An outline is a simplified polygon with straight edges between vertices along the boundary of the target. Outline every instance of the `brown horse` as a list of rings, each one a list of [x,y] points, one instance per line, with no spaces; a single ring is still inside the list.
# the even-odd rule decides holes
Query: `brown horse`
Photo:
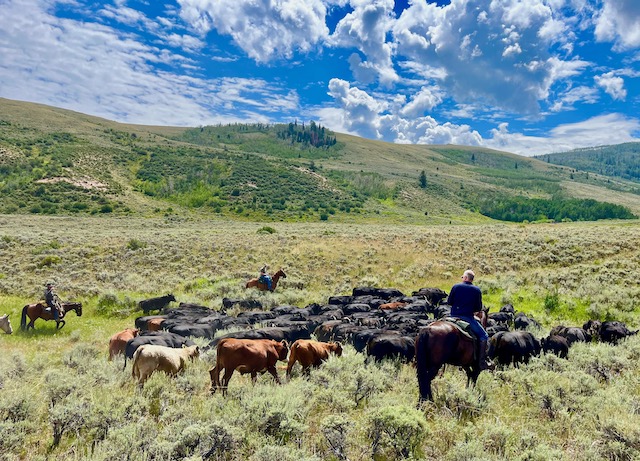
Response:
[[[480,372],[474,352],[475,342],[460,332],[459,328],[449,321],[440,320],[434,322],[422,329],[417,337],[415,345],[416,351],[416,367],[421,401],[426,400],[433,400],[431,384],[441,367],[445,364],[450,364],[462,367],[467,375],[467,386],[476,382]],[[481,311],[474,314],[486,329],[487,315],[485,311]]]
[[[25,305],[22,311],[21,324],[21,330],[35,329],[34,322],[39,318],[47,321],[54,319],[52,312],[47,309],[47,305],[44,303],[39,302],[39,303]],[[78,316],[82,316],[82,304],[78,302],[60,302],[61,309],[60,316],[56,323],[56,328],[60,329],[67,323],[63,319],[68,311],[74,310]],[[26,319],[28,315],[30,321],[27,325]]]
[[[253,278],[247,282],[245,288],[249,288],[254,287],[261,291],[268,291],[268,284],[261,282],[259,278]],[[281,269],[276,272],[276,273],[272,275],[272,285],[271,292],[275,291],[277,285],[280,278],[285,278],[287,277],[283,270]]]

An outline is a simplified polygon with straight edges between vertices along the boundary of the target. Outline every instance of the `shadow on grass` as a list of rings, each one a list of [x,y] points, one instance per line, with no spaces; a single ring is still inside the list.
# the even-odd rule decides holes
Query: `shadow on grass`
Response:
[[[55,321],[51,320],[44,321],[46,320],[38,319],[41,320],[34,324],[36,328],[31,328],[27,330],[14,330],[14,335],[17,331],[21,336],[30,336],[34,337],[43,336],[52,336],[63,331],[67,329],[64,325],[61,329],[56,328]]]

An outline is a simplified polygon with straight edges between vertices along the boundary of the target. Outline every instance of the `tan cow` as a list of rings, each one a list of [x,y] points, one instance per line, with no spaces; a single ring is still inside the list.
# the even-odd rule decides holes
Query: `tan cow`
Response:
[[[276,382],[281,384],[275,366],[278,360],[286,361],[288,352],[288,343],[284,340],[280,342],[270,339],[246,339],[224,338],[217,345],[217,354],[216,365],[209,370],[211,381],[211,393],[220,388],[225,396],[230,378],[236,369],[242,374],[250,373],[254,384],[257,378],[257,373],[267,371],[273,376]],[[220,374],[224,368],[225,372],[221,384]]]
[[[163,346],[146,344],[139,347],[136,351],[133,356],[132,376],[138,380],[138,383],[141,387],[151,374],[155,371],[162,371],[172,376],[176,375],[185,368],[187,360],[193,360],[199,356],[199,347],[196,345],[179,348],[174,348]]]
[[[147,323],[147,330],[150,331],[158,331],[162,330],[162,325],[165,320],[165,318],[152,318],[154,319],[150,319]]]
[[[140,330],[138,329],[128,328],[124,330],[119,332],[112,335],[109,341],[109,361],[113,360],[115,356],[120,354],[124,354],[127,342],[131,339],[139,335]]]
[[[342,355],[342,345],[338,342],[322,342],[311,340],[306,340],[300,339],[295,341],[291,347],[286,374],[288,379],[290,378],[292,369],[296,362],[299,362],[302,366],[303,373],[308,374],[311,366],[317,367],[324,361],[328,359],[330,353],[332,352],[339,357]]]

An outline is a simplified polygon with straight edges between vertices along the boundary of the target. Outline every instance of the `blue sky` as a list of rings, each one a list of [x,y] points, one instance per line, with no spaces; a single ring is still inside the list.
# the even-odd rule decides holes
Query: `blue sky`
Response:
[[[95,2],[80,0],[0,0],[0,97],[48,104],[127,123],[191,126],[233,122],[283,122],[312,119],[334,130],[395,143],[482,145],[527,156],[591,146],[640,140],[640,0],[458,0],[433,2],[422,0],[184,0],[173,2],[126,0]]]

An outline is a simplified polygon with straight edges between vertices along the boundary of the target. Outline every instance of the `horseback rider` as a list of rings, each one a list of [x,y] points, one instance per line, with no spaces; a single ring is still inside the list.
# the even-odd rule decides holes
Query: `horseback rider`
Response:
[[[54,320],[57,322],[59,321],[60,317],[61,308],[59,299],[57,295],[54,291],[55,287],[54,284],[50,282],[46,284],[45,294],[44,295],[45,301],[48,307],[51,308],[51,312]]]
[[[448,302],[451,306],[451,316],[459,318],[469,323],[470,329],[478,339],[478,366],[480,370],[485,370],[492,367],[492,363],[488,360],[487,353],[488,334],[473,314],[482,310],[483,306],[482,301],[482,294],[480,288],[474,285],[473,282],[475,275],[472,270],[466,270],[462,276],[462,282],[454,285],[451,290],[448,298]]]
[[[261,267],[260,271],[259,282],[263,283],[267,285],[269,291],[272,291],[272,280],[271,276],[267,272],[269,268],[270,267],[266,264],[265,264]]]

